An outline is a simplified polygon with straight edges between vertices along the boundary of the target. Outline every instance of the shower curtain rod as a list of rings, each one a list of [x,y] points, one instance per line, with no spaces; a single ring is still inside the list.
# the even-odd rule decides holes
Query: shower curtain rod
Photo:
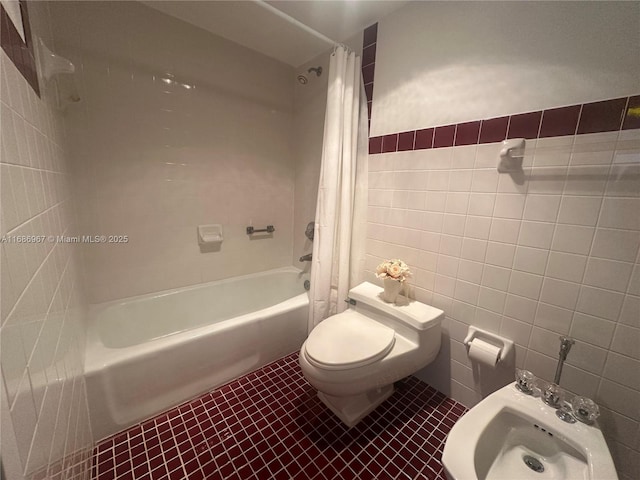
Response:
[[[324,35],[305,24],[267,3],[263,0],[252,0],[257,4],[263,8],[285,20],[295,26],[317,38],[331,45],[336,45],[340,43],[333,40]]]

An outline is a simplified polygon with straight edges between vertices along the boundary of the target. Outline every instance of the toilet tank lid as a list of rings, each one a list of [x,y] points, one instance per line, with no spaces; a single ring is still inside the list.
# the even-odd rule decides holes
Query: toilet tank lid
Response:
[[[359,285],[351,289],[349,293],[350,298],[358,302],[364,303],[380,311],[385,314],[393,316],[407,323],[413,327],[420,330],[426,329],[440,323],[444,317],[444,311],[415,300],[408,300],[406,304],[401,304],[387,303],[381,299],[382,288],[368,282],[364,282]]]

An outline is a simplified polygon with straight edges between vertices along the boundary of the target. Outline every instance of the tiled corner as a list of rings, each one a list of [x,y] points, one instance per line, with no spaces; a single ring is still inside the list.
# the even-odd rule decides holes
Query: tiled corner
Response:
[[[1,206],[1,232],[5,241],[1,243],[1,300],[2,375],[8,403],[2,402],[2,409],[7,408],[11,423],[2,427],[13,430],[18,458],[4,464],[8,478],[25,479],[87,479],[90,471],[87,461],[93,441],[88,418],[88,410],[82,373],[84,341],[83,314],[84,304],[74,258],[79,252],[68,245],[58,244],[45,237],[69,234],[74,230],[66,156],[59,113],[50,105],[38,97],[3,51],[1,55],[2,68],[0,108],[2,112],[2,156],[0,160]],[[13,240],[43,235],[45,240],[38,244]],[[31,9],[38,13],[40,5],[34,5]]]
[[[440,461],[446,436],[465,408],[412,376],[397,383],[395,393],[355,427],[348,429],[318,399],[315,390],[304,379],[298,363],[298,354],[294,353],[241,378],[102,442],[94,450],[93,479],[98,480],[119,478],[150,479],[277,479],[419,479],[442,480],[446,478]]]

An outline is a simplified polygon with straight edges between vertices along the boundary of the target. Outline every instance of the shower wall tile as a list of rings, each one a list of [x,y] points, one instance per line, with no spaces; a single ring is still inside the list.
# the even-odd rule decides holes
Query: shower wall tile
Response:
[[[0,247],[1,362],[2,366],[2,416],[3,470],[10,479],[88,479],[90,475],[90,456],[93,442],[89,421],[83,374],[86,306],[78,264],[80,253],[78,245],[58,242],[55,237],[76,234],[70,175],[70,162],[62,116],[51,100],[51,91],[44,90],[42,99],[37,97],[3,51],[0,55],[1,84],[0,107],[2,114],[2,150],[0,158],[0,233],[3,237]],[[30,3],[32,28],[51,46],[48,14],[44,3]]]
[[[79,227],[85,235],[127,235],[126,243],[92,245],[82,248],[90,304],[292,265],[295,182],[295,166],[292,141],[294,71],[290,67],[133,1],[110,5],[104,2],[60,3],[51,6],[59,52],[73,60],[79,67],[78,83],[82,102],[66,111],[67,126],[73,137],[74,185],[78,201]],[[222,223],[224,239],[219,249],[201,249],[196,235],[198,224]],[[245,229],[249,224],[258,228],[275,225],[273,236],[247,235]],[[327,78],[322,75],[305,86],[314,89]]]
[[[563,108],[544,116],[540,112],[513,116],[496,128],[492,143],[481,144],[494,120],[481,122],[479,145],[418,149],[420,138],[417,131],[414,150],[371,156],[370,197],[403,200],[370,204],[376,213],[370,217],[367,268],[368,281],[378,282],[374,275],[376,265],[386,258],[398,257],[408,262],[414,274],[410,286],[413,296],[445,310],[449,329],[443,337],[445,343],[437,360],[418,376],[471,407],[480,397],[462,341],[469,324],[512,338],[516,343],[516,365],[533,371],[539,377],[552,381],[557,363],[557,336],[569,334],[577,341],[568,358],[561,385],[575,393],[590,396],[607,410],[602,421],[622,478],[633,478],[627,467],[630,458],[638,455],[638,446],[616,428],[615,423],[625,423],[625,432],[638,424],[637,400],[640,390],[637,380],[640,338],[640,200],[634,188],[612,189],[608,185],[632,180],[637,172],[632,168],[618,168],[612,159],[623,158],[633,166],[640,158],[639,130],[605,131],[599,115],[590,113],[582,126],[598,124],[598,132],[528,140],[521,179],[496,172],[501,136],[537,137],[541,120],[545,135],[559,131],[562,121],[572,134],[578,127],[579,108]],[[595,112],[619,110],[620,101],[584,107]],[[394,235],[395,225],[402,225],[403,235]],[[419,244],[409,240],[412,235],[421,238]],[[498,381],[510,382],[511,374]]]

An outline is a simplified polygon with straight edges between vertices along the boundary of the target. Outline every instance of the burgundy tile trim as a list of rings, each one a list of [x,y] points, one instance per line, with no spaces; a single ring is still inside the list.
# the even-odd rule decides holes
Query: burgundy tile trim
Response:
[[[481,121],[475,121],[473,122],[469,122],[458,124],[455,136],[455,145],[459,146],[477,144],[479,136]]]
[[[369,65],[375,62],[376,56],[376,43],[374,43],[363,49],[362,58],[362,66],[364,67]]]
[[[497,118],[483,120],[481,128],[479,144],[498,142],[504,140],[507,135],[507,129],[509,122],[509,117],[499,117]]]
[[[397,151],[407,151],[414,150],[414,144],[416,132],[414,131],[410,131],[406,132],[398,133],[398,144]]]
[[[616,131],[620,130],[624,116],[627,97],[585,104],[583,105],[577,132],[579,134],[584,134],[602,132]]]
[[[366,66],[362,68],[363,83],[366,85],[374,82],[375,64],[376,63],[372,63],[372,64]]]
[[[456,130],[456,125],[449,125],[445,126],[440,126],[435,128],[434,138],[433,143],[433,147],[436,148],[449,147],[454,145],[455,134]]]
[[[640,95],[630,97],[626,106],[624,119],[622,127],[623,130],[634,129],[640,128]]]
[[[364,29],[363,36],[363,47],[366,47],[372,44],[377,42],[377,37],[378,23],[376,23]]]
[[[382,149],[382,153],[388,153],[397,151],[398,141],[398,134],[391,134],[383,136]]]
[[[0,29],[2,32],[0,35],[0,46],[5,52],[37,95],[40,96],[40,91],[37,76],[35,61],[35,57],[32,40],[27,4],[26,0],[20,0],[19,4],[23,21],[23,26],[26,40],[23,41],[13,23],[2,5],[0,5]]]
[[[574,135],[576,132],[579,117],[582,105],[571,105],[573,106],[561,107],[543,111],[541,128],[540,129],[539,138],[543,138],[559,136]]]
[[[373,92],[373,83],[369,83],[364,86],[366,96],[367,100],[368,101],[372,100]]]
[[[416,150],[421,149],[429,149],[433,147],[434,128],[430,128],[426,129],[416,130],[416,135],[414,147]]]
[[[375,71],[376,48],[377,36],[377,23],[366,28],[363,33],[363,42],[362,65],[361,70],[363,81],[365,85],[365,92],[367,100],[368,122],[368,129],[370,132],[374,83]]]
[[[477,123],[481,124],[477,144],[498,142],[505,138],[522,138],[531,139],[589,133],[634,129],[640,128],[640,95],[634,96],[533,112],[524,113],[480,121],[466,122],[459,124],[416,130],[413,150],[448,147],[455,145],[473,145]],[[398,151],[405,151],[408,147],[408,140],[404,140]],[[400,135],[408,139],[413,130],[391,135]],[[369,153],[381,153],[382,149],[372,148]]]
[[[542,111],[538,111],[536,112],[532,112],[521,114],[512,115],[510,119],[507,138],[517,138],[534,139],[538,138],[542,116]]]
[[[382,138],[384,137],[379,136],[377,137],[373,137],[369,138],[369,153],[371,154],[375,154],[382,153]]]

